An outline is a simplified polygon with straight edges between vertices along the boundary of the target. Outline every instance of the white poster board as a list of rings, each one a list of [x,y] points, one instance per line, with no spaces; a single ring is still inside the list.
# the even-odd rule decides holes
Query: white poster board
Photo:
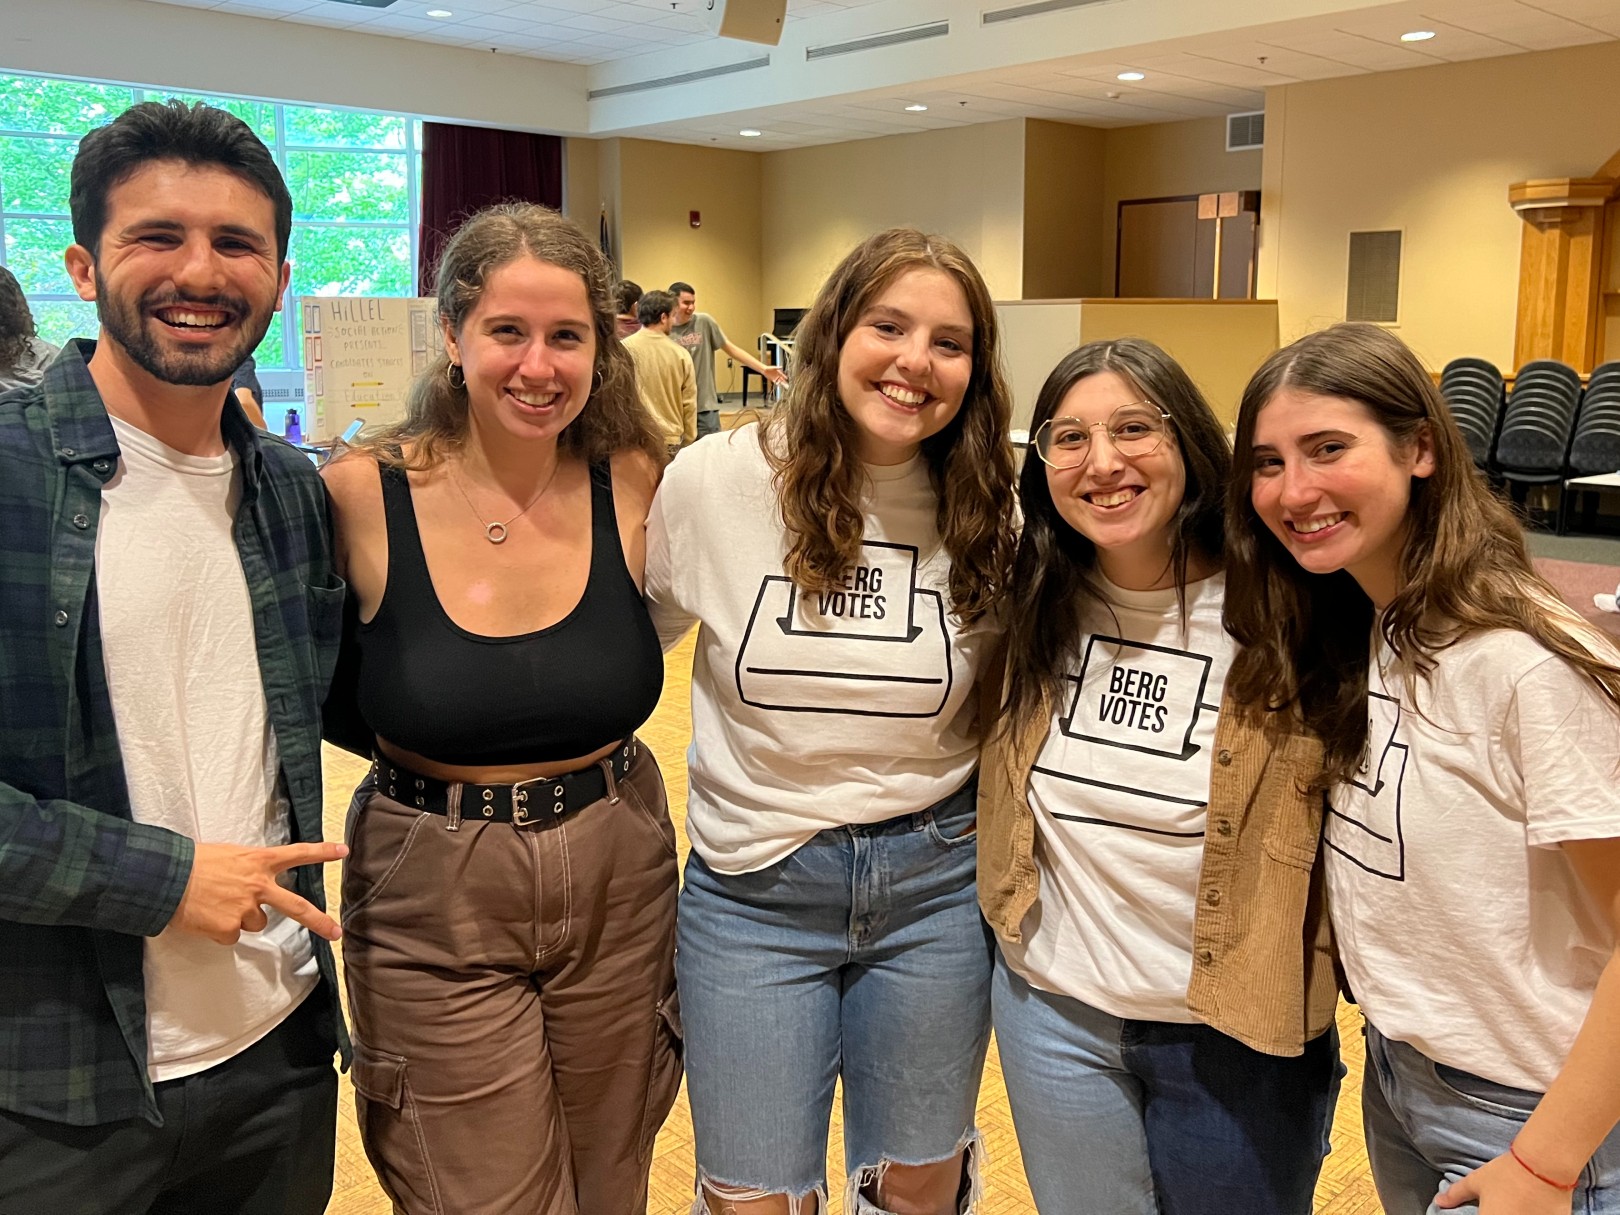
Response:
[[[300,297],[305,382],[305,415],[302,426],[307,442],[333,439],[354,421],[363,421],[368,429],[402,419],[411,381],[429,365],[443,347],[436,318],[436,302],[431,298],[366,297]]]

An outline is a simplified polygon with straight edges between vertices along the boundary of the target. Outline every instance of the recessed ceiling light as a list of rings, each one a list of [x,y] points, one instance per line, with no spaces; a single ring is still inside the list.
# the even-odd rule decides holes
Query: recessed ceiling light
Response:
[[[1118,74],[1116,78],[1121,81],[1133,82],[1145,79],[1145,74],[1138,71],[1127,71]]]
[[[428,17],[441,19],[453,16],[453,11],[444,9],[430,9],[426,14]]]
[[[908,112],[926,112],[929,107],[925,104],[915,103],[903,107]]]
[[[1430,40],[1436,36],[1435,31],[1423,30],[1418,30],[1405,33],[1400,36],[1400,40],[1404,42],[1418,42]]]
[[[745,128],[739,131],[739,135],[743,137],[750,138],[760,137],[762,133],[759,129]]]

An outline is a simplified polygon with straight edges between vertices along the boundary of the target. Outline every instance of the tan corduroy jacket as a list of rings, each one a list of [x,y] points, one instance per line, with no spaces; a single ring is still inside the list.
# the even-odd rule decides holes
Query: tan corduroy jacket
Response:
[[[1318,855],[1324,799],[1303,791],[1321,763],[1321,742],[1310,735],[1247,725],[1235,703],[1223,702],[1216,734],[1204,853],[1194,925],[1194,967],[1187,998],[1188,1009],[1202,1022],[1265,1053],[1293,1056],[1333,1023],[1339,991]],[[1034,857],[1035,821],[1026,799],[1026,780],[1051,724],[1051,706],[1044,706],[1028,728],[1014,735],[993,730],[981,763],[979,789],[978,895],[984,915],[1000,938],[1020,942],[1023,918],[1038,896],[1039,876]]]

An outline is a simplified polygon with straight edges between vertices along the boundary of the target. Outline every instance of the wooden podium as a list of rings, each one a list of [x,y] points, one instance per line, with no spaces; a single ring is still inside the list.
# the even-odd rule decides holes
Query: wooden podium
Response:
[[[1534,179],[1509,186],[1509,203],[1524,221],[1514,358],[1515,369],[1534,359],[1558,359],[1585,375],[1607,358],[1620,357],[1620,228],[1620,156],[1620,151],[1591,178]]]

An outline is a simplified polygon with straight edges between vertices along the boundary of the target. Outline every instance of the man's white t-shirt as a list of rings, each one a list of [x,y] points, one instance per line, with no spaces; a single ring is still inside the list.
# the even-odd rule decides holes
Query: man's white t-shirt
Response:
[[[1175,590],[1130,591],[1102,582],[1110,605],[1092,603],[1085,613],[1077,660],[1028,780],[1025,795],[1035,818],[1039,897],[1024,920],[1023,943],[1001,942],[1007,963],[1035,987],[1074,998],[1119,1018],[1192,1023],[1185,996],[1192,969],[1193,920],[1203,849],[1212,749],[1225,679],[1236,646],[1222,628],[1223,573],[1187,585],[1185,629]]]
[[[205,458],[181,453],[114,417],[121,454],[118,471],[104,487],[96,549],[96,585],[105,668],[134,818],[204,842],[267,846],[289,842],[289,806],[279,788],[279,757],[262,686],[249,592],[232,532],[241,489],[235,453]],[[316,963],[306,929],[271,910],[268,927],[230,947],[170,928],[145,943],[144,962],[150,1077],[155,1082],[201,1072],[236,1055],[275,1028],[317,983]]]
[[[693,741],[689,753],[688,830],[694,849],[717,872],[742,873],[767,868],[828,827],[878,822],[926,808],[961,788],[976,769],[979,743],[974,686],[998,627],[986,617],[964,631],[952,615],[948,591],[949,562],[936,529],[937,496],[921,457],[895,467],[869,466],[863,550],[838,591],[805,594],[783,573],[787,541],[758,427],[750,425],[684,449],[667,470],[649,518],[645,588],[649,607],[666,647],[700,622],[692,680]]]
[[[1513,1087],[1543,1093],[1563,1065],[1615,943],[1607,922],[1559,846],[1562,842],[1620,837],[1620,715],[1586,678],[1521,631],[1479,632],[1438,653],[1436,668],[1413,688],[1376,637],[1369,679],[1369,749],[1357,779],[1332,790],[1324,835],[1329,904],[1337,944],[1350,987],[1370,1022],[1386,1037],[1408,1043],[1434,1061]]]

